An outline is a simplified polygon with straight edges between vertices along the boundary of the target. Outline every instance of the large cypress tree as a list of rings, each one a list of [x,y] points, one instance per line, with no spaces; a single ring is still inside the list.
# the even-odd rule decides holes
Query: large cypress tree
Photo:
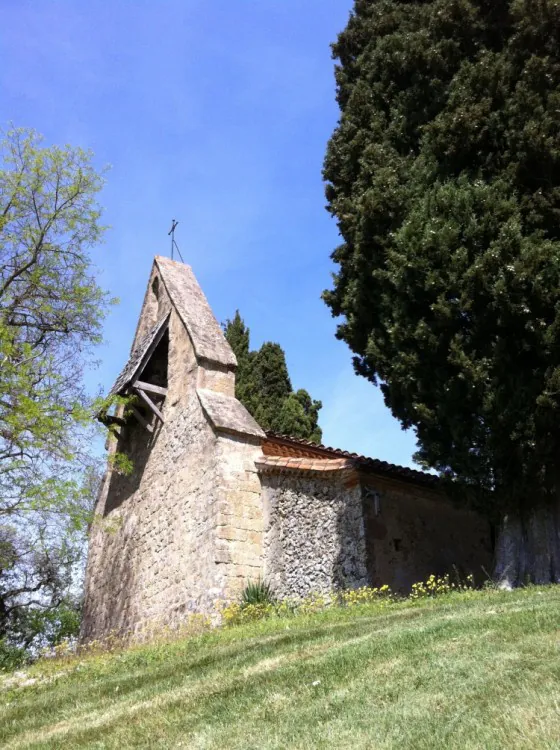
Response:
[[[251,405],[251,411],[256,394],[256,388],[251,373],[254,353],[250,351],[250,331],[242,319],[238,310],[237,310],[233,319],[227,321],[223,327],[226,338],[234,352],[238,363],[236,374],[236,396],[245,405]]]
[[[252,356],[249,376],[254,386],[255,391],[251,405],[252,412],[259,423],[269,429],[283,432],[279,420],[283,404],[292,392],[292,387],[287,368],[284,352],[278,343],[266,342]]]
[[[238,367],[236,375],[236,396],[246,407],[263,429],[321,443],[322,431],[318,424],[318,413],[322,406],[321,401],[313,401],[306,390],[299,390],[293,393],[283,349],[277,343],[265,342],[258,351],[250,351],[250,333],[237,310],[235,317],[227,321],[224,327],[225,335],[238,360]]]
[[[336,333],[353,350],[356,372],[381,385],[387,405],[404,426],[416,428],[421,462],[485,498],[486,510],[500,525],[496,554],[496,576],[506,583],[560,581],[560,2],[552,0],[428,0],[420,3],[391,0],[356,0],[349,22],[334,46],[340,121],[328,145],[324,171],[329,209],[337,219],[343,242],[332,255],[340,267],[325,298],[334,315],[344,317]]]

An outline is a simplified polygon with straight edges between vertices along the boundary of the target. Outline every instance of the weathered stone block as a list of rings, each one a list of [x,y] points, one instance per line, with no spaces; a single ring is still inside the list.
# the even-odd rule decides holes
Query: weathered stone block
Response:
[[[233,541],[239,541],[244,542],[248,536],[248,532],[242,529],[238,528],[234,526],[219,526],[217,529],[217,538],[222,539]]]

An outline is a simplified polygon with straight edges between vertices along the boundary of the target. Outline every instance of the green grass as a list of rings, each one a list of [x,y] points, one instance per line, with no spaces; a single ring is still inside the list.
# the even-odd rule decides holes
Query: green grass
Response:
[[[65,662],[37,664],[26,673],[37,681],[31,686],[7,689],[0,694],[0,745],[4,748],[240,748],[335,748],[394,748],[415,750],[441,748],[560,748],[560,587],[534,588],[509,593],[493,591],[449,595],[436,600],[338,609],[314,615],[272,620],[216,631],[193,639]]]

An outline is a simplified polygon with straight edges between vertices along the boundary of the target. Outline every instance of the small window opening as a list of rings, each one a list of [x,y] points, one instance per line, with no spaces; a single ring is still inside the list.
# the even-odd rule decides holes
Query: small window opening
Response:
[[[156,275],[152,283],[152,291],[157,301],[158,299],[159,301],[159,279]]]
[[[397,538],[394,538],[393,541],[395,551],[401,551],[402,545],[402,540]]]

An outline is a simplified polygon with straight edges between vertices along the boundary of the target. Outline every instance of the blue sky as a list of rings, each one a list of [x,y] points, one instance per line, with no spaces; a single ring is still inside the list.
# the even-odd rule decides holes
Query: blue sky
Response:
[[[415,446],[414,435],[403,432],[385,407],[377,389],[353,373],[349,349],[334,338],[336,324],[320,297],[334,267],[328,257],[338,242],[336,225],[326,212],[321,170],[325,147],[337,119],[330,44],[346,23],[351,0],[182,0],[3,0],[0,6],[0,123],[34,127],[44,134],[48,143],[70,143],[93,149],[97,165],[112,165],[102,197],[109,230],[105,244],[93,253],[102,285],[121,300],[107,321],[99,368],[88,376],[89,384],[107,389],[126,360],[154,254],[169,254],[168,230],[173,217],[179,221],[176,237],[185,261],[192,266],[220,322],[239,309],[250,329],[254,349],[265,340],[278,341],[285,350],[294,388],[304,387],[324,404],[321,417],[325,443],[409,466]]]

